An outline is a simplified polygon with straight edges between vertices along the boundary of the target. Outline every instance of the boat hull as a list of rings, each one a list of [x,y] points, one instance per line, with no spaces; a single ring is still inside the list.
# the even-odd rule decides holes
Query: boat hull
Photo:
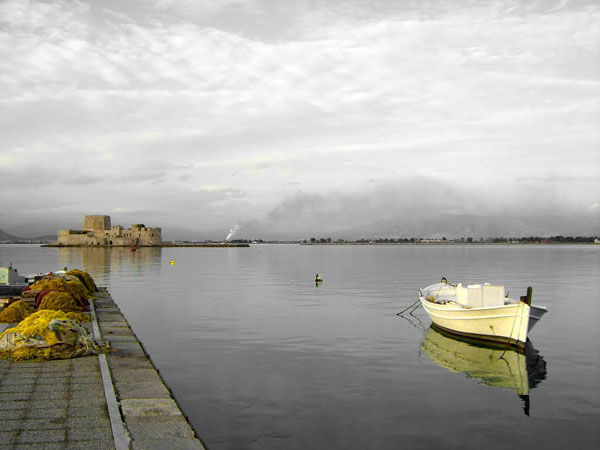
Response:
[[[22,291],[27,285],[25,284],[14,284],[6,285],[0,284],[0,295],[9,295],[13,296],[20,295]]]
[[[448,333],[517,347],[524,348],[527,340],[530,306],[522,302],[495,307],[465,308],[455,303],[440,304],[431,302],[420,296],[421,303],[431,320],[434,326]]]

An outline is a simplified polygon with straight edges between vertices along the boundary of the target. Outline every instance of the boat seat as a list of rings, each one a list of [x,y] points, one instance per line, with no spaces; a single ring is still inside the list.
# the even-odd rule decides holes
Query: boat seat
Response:
[[[482,287],[483,291],[483,306],[490,307],[503,306],[504,304],[505,295],[504,286],[500,285],[485,285]]]
[[[475,285],[468,285],[467,287],[457,286],[456,291],[456,302],[462,306],[475,307],[492,307],[504,305],[504,286],[498,285],[491,285],[487,284],[483,285],[477,284]]]

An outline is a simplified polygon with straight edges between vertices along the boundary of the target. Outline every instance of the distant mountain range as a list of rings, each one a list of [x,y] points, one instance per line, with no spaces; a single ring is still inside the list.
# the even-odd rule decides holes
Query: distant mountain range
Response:
[[[530,236],[547,237],[560,235],[567,236],[598,236],[600,221],[597,214],[580,215],[575,218],[559,215],[498,217],[490,216],[438,214],[436,215],[415,217],[405,216],[372,220],[365,223],[342,227],[338,225],[329,226],[325,220],[321,226],[302,229],[301,224],[294,229],[286,229],[283,225],[256,221],[239,224],[239,229],[232,238],[237,239],[296,240],[315,238],[349,239],[406,238],[440,238],[445,237],[449,239],[461,238],[524,237]],[[44,234],[53,229],[77,229],[77,223],[55,224],[48,220],[21,224],[10,228],[11,232],[35,237],[19,237],[0,229],[0,242],[51,242],[57,239],[57,234]],[[191,229],[180,226],[162,225],[162,237],[164,241],[190,240],[188,241],[224,240],[230,231],[228,226],[218,229]]]
[[[0,242],[5,243],[30,242],[51,242],[56,241],[58,235],[48,235],[30,238],[17,237],[8,233],[1,229],[0,230]]]

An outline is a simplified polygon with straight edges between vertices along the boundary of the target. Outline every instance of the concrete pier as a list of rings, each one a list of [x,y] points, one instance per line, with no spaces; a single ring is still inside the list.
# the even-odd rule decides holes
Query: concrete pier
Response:
[[[104,355],[82,357],[66,360],[26,362],[12,362],[0,359],[0,449],[141,449],[148,450],[169,448],[203,450],[203,446],[143,348],[108,292],[103,289],[96,294],[93,329],[95,336],[110,341],[114,351]]]

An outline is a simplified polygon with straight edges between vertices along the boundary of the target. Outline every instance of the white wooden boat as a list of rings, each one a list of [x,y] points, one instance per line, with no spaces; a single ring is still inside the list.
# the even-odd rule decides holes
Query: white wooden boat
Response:
[[[423,307],[432,321],[434,326],[449,333],[518,347],[524,349],[529,331],[541,318],[548,310],[544,307],[531,305],[532,287],[527,288],[527,295],[517,300],[505,296],[504,286],[486,283],[464,286],[460,283],[456,285],[448,284],[444,277],[441,282],[427,287],[419,291],[419,298]]]
[[[16,269],[12,267],[12,263],[7,267],[0,267],[0,295],[18,295],[25,286],[27,286],[26,278],[19,275]]]
[[[7,267],[0,267],[0,285],[25,284],[25,277],[19,275],[16,269],[12,267],[12,263]]]
[[[67,271],[67,267],[57,271],[44,273],[31,274],[24,276],[19,275],[17,269],[13,268],[11,263],[8,267],[0,267],[0,295],[19,295],[23,289],[23,288],[47,275],[57,275],[64,276]]]

